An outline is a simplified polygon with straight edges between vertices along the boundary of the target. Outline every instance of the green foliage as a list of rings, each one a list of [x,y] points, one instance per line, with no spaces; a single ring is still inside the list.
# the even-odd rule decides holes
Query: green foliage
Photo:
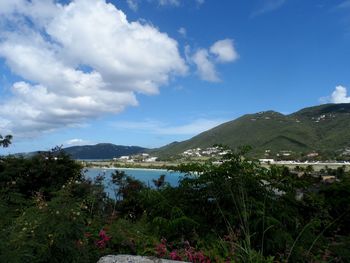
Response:
[[[141,190],[145,189],[145,185],[141,182],[126,174],[125,172],[115,171],[112,175],[112,183],[114,183],[116,187],[115,190],[115,196],[118,201],[118,210],[123,214],[127,215],[130,219],[134,219],[138,218],[142,215],[143,211],[140,196]]]
[[[89,211],[85,200],[74,195],[74,189],[81,187],[82,182],[69,181],[66,187],[52,194],[52,198],[48,201],[40,192],[33,196],[27,206],[20,211],[13,222],[9,222],[3,225],[1,234],[0,259],[1,262],[87,262],[92,253],[87,251],[83,245],[84,233],[86,226],[86,219]]]
[[[45,153],[41,153],[29,159],[21,158],[10,156],[2,158],[0,162],[0,188],[8,192],[17,192],[27,197],[31,196],[36,192],[42,192],[46,195],[59,189],[68,179],[79,180],[82,178],[81,167],[74,161],[69,158],[64,152],[55,150]]]
[[[6,147],[4,148],[9,147],[10,143],[11,145],[11,140],[13,139],[12,135],[6,135],[4,138],[1,134],[0,136],[0,146],[4,147]]]
[[[146,205],[149,216],[162,232],[161,233],[171,239],[181,238],[196,239],[207,238],[210,232],[220,237],[229,236],[229,245],[235,252],[233,258],[238,261],[249,262],[270,261],[267,257],[272,256],[281,261],[300,262],[315,260],[327,247],[330,232],[334,225],[340,226],[343,231],[343,235],[350,232],[342,222],[349,222],[347,217],[348,205],[341,200],[349,200],[349,196],[345,190],[347,185],[343,169],[339,174],[342,181],[332,185],[321,185],[319,176],[315,177],[313,169],[306,169],[302,177],[285,167],[277,167],[273,166],[269,169],[262,168],[258,163],[242,156],[240,152],[226,155],[221,165],[217,165],[210,163],[200,164],[196,163],[181,166],[180,170],[187,173],[186,177],[182,180],[177,188],[165,188],[156,192],[147,192]],[[180,235],[176,235],[169,226],[172,220],[171,211],[175,208],[180,211],[184,216],[193,220],[192,229]],[[339,214],[335,212],[334,208],[344,213],[344,219],[338,219]],[[333,200],[326,197],[335,191]],[[329,191],[328,195],[323,191],[322,186]],[[302,199],[297,198],[298,193],[302,193]],[[341,203],[332,205],[336,201]],[[338,184],[344,187],[339,188]]]
[[[56,150],[27,159],[11,157],[1,158],[0,166],[0,262],[96,262],[99,257],[108,254],[134,254],[164,257],[177,260],[182,259],[194,262],[349,262],[350,210],[350,174],[343,169],[315,172],[312,168],[291,170],[286,167],[272,166],[268,169],[261,167],[259,163],[246,157],[246,148],[241,151],[227,154],[220,165],[209,163],[184,165],[178,168],[186,174],[175,188],[165,183],[164,176],[155,181],[155,187],[151,188],[122,172],[115,171],[111,177],[115,192],[115,199],[108,198],[103,189],[103,177],[99,176],[93,181],[85,180],[81,173],[81,167],[64,154]],[[320,177],[325,175],[336,175],[336,181],[332,183],[323,183]]]

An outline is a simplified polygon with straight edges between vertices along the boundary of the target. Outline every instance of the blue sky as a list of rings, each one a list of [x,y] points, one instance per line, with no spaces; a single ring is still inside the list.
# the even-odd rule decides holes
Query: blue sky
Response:
[[[184,140],[212,127],[245,114],[271,109],[287,114],[304,107],[330,102],[335,103],[350,102],[347,90],[350,84],[350,0],[322,0],[316,1],[294,0],[254,0],[249,1],[215,0],[81,0],[64,1],[44,0],[0,1],[0,134],[14,134],[14,140],[11,148],[1,149],[0,153],[8,153],[50,149],[57,145],[65,146],[106,142],[124,145],[138,145],[146,147],[158,147],[174,141]]]

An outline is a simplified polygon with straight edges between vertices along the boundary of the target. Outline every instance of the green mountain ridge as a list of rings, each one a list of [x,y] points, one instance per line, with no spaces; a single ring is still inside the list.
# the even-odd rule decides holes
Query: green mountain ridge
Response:
[[[153,153],[163,158],[167,158],[193,148],[205,148],[210,147],[216,144],[222,144],[234,148],[246,145],[252,146],[254,155],[261,156],[267,151],[275,152],[284,151],[290,151],[301,154],[313,151],[330,152],[340,152],[350,146],[350,103],[342,104],[326,104],[302,109],[294,113],[286,115],[273,111],[265,111],[252,114],[246,114],[236,119],[222,124],[183,142],[176,142],[154,150]]]
[[[141,153],[147,151],[148,149],[142,147],[136,146],[128,146],[116,145],[109,143],[102,143],[94,145],[73,146],[62,149],[74,159],[108,159],[117,158],[124,155],[131,155]]]

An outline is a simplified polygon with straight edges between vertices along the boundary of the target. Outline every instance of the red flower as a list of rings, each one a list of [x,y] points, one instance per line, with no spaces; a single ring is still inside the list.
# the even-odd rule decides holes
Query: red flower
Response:
[[[112,238],[108,236],[107,235],[104,229],[103,229],[99,232],[99,236],[101,239],[96,242],[96,245],[100,248],[104,248],[109,240]]]

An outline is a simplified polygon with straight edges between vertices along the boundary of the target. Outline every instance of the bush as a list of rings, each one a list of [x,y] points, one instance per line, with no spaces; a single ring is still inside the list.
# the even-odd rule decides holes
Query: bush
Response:
[[[79,165],[63,153],[56,150],[27,158],[4,157],[0,162],[0,262],[96,262],[99,257],[108,254],[132,254],[158,256],[176,260],[181,259],[196,262],[317,262],[327,261],[349,262],[349,222],[350,186],[349,173],[344,170],[322,172],[336,173],[337,181],[331,184],[322,183],[319,174],[311,169],[304,170],[303,176],[299,177],[301,170],[293,171],[285,167],[262,168],[259,163],[244,156],[241,152],[229,154],[223,158],[221,166],[210,163],[182,165],[178,168],[186,174],[176,188],[164,183],[164,177],[154,180],[157,188],[151,188],[122,172],[115,172],[112,176],[116,199],[109,199],[103,190],[103,179],[100,175],[93,181],[85,180]]]

